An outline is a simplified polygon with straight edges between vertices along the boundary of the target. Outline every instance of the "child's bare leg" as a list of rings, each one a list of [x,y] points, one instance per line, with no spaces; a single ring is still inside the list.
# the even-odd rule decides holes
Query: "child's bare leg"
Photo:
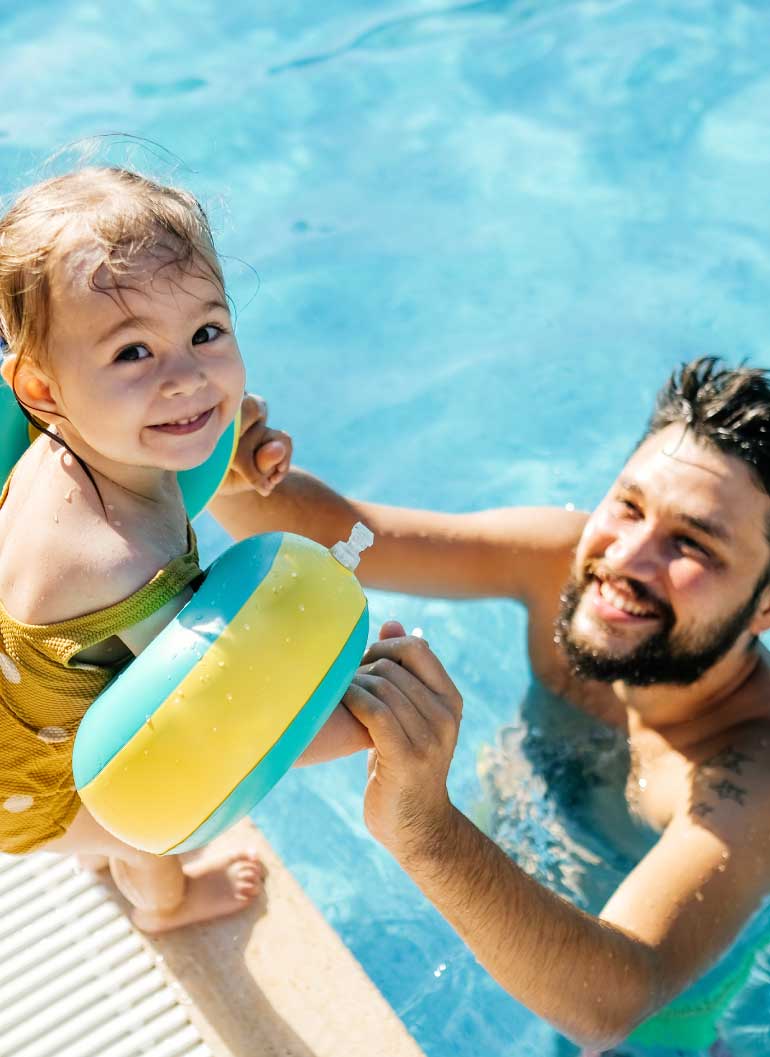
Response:
[[[137,909],[132,916],[136,926],[151,933],[166,931],[183,925],[229,915],[245,908],[262,889],[265,872],[262,864],[254,850],[222,852],[205,852],[193,862],[182,865],[180,871],[185,886],[183,900],[173,909]]]
[[[149,932],[166,931],[183,925],[228,915],[244,908],[261,890],[264,877],[264,869],[254,850],[248,848],[224,854],[204,851],[191,863],[183,865],[176,856],[159,857],[130,847],[104,830],[83,807],[64,837],[47,845],[45,850],[66,854],[107,857],[116,885],[134,907],[132,918],[137,926]]]

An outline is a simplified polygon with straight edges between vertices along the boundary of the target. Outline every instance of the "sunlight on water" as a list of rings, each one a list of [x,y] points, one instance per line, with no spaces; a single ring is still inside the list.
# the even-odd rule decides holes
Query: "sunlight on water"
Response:
[[[142,146],[123,136],[97,146],[94,158],[136,165],[202,195],[217,232],[252,388],[268,397],[272,423],[294,435],[297,462],[360,498],[457,510],[518,503],[587,506],[596,503],[643,427],[653,395],[675,362],[701,352],[766,362],[770,321],[770,126],[770,8],[760,1],[488,0],[454,3],[343,0],[256,5],[199,0],[100,5],[87,0],[35,0],[0,7],[1,44],[0,189],[5,194],[71,163],[72,149],[45,166],[51,152],[80,138],[115,129],[147,138]],[[366,832],[360,815],[365,762],[353,759],[288,775],[259,809],[258,818],[273,843],[431,1057],[564,1057],[576,1050],[502,993]],[[607,815],[595,827],[585,813],[602,791],[581,772],[595,749],[618,766],[623,747],[588,740],[572,762],[550,756],[541,713],[533,722],[522,613],[508,604],[409,599],[372,594],[372,629],[389,617],[421,629],[463,691],[466,713],[451,780],[452,797],[546,882],[587,906],[620,878],[645,838]],[[727,1041],[735,1057],[767,1051],[768,966],[763,959],[730,1025]],[[204,562],[226,545],[224,534],[205,518],[198,527]],[[13,663],[0,656],[0,678],[16,679]],[[202,626],[205,640],[222,629]]]

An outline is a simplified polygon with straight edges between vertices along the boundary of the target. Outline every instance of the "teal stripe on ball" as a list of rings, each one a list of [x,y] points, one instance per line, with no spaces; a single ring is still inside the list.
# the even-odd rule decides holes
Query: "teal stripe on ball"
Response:
[[[213,563],[204,581],[191,600],[132,663],[113,680],[92,704],[81,721],[73,753],[73,771],[76,788],[81,789],[94,779],[127,744],[161,705],[173,695],[175,689],[189,674],[225,630],[268,574],[283,541],[283,533],[270,533],[242,541],[232,547]]]
[[[281,737],[257,765],[235,788],[227,798],[189,837],[169,851],[180,853],[198,848],[241,819],[265,796],[305,750],[324,724],[346,691],[357,669],[366,646],[369,626],[368,607],[365,607],[346,643],[315,691]]]

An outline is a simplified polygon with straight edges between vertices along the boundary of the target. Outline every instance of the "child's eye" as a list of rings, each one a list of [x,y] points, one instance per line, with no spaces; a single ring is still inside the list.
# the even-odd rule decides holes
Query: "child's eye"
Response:
[[[192,337],[192,344],[196,345],[208,343],[215,340],[219,335],[223,333],[222,328],[213,324],[208,324],[199,328]]]
[[[148,358],[151,354],[146,346],[135,344],[122,349],[118,354],[116,358],[116,362],[136,362]]]

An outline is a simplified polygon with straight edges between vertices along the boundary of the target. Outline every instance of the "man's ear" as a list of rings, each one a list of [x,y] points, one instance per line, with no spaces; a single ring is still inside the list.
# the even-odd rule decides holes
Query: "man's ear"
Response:
[[[758,635],[770,629],[770,585],[761,594],[755,613],[750,623],[750,630],[754,635]]]
[[[17,355],[11,354],[4,357],[0,371],[4,381],[12,387],[18,399],[27,409],[47,422],[54,422],[61,414],[50,379],[38,366],[25,360],[19,361]]]

